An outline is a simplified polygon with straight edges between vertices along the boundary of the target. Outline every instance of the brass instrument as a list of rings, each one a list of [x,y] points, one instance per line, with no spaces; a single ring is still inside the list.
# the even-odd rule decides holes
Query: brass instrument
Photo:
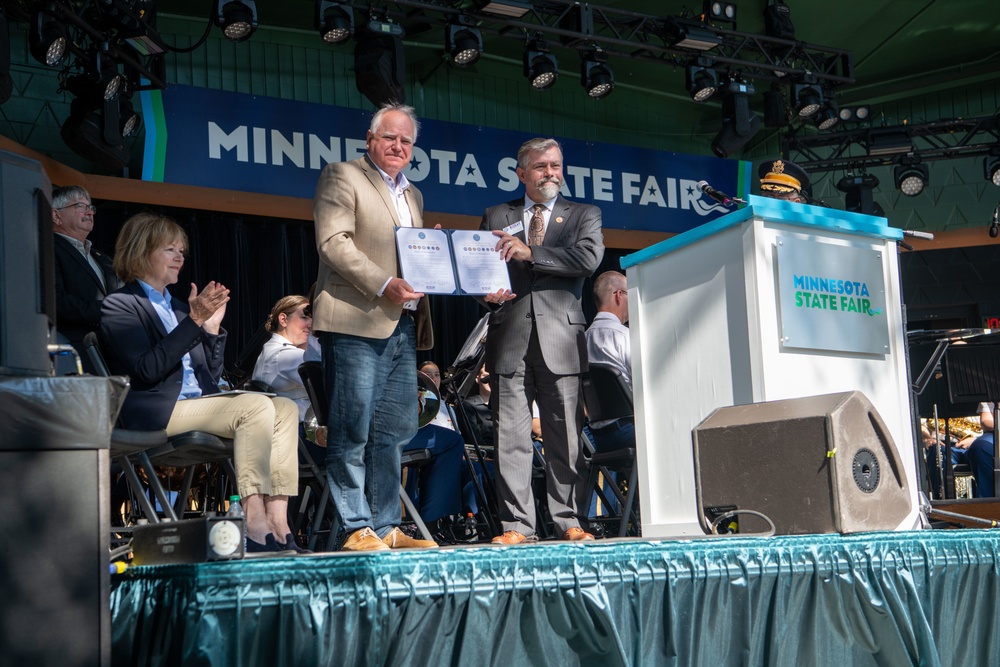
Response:
[[[935,430],[935,420],[931,419],[926,419],[926,427],[933,433],[936,431],[943,436],[945,432],[959,440],[969,437],[980,437],[983,433],[983,429],[979,421],[978,417],[956,417],[958,418],[940,419],[937,420],[937,427]]]

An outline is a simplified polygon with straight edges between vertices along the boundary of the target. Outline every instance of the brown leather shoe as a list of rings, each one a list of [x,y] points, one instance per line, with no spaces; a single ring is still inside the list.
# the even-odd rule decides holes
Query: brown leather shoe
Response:
[[[341,547],[342,551],[371,551],[388,550],[389,548],[377,535],[372,528],[366,527],[356,531],[350,535]]]
[[[525,535],[517,531],[512,530],[508,530],[501,535],[497,536],[492,539],[492,544],[513,545],[537,542],[538,540],[537,535]]]
[[[382,538],[381,542],[388,548],[394,549],[427,548],[438,548],[439,545],[433,541],[413,538],[405,534],[399,527],[395,527],[386,537]]]
[[[564,532],[562,539],[568,541],[591,541],[595,540],[594,535],[590,534],[579,527],[571,527]]]

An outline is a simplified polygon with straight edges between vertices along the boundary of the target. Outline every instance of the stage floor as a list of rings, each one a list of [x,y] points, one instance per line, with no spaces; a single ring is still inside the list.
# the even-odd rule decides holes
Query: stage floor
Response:
[[[232,665],[236,666],[337,665],[679,665],[994,665],[1000,652],[999,532],[983,530],[929,531],[750,538],[737,537],[680,541],[606,540],[588,544],[552,543],[513,547],[455,547],[429,551],[315,555],[184,565],[137,567],[113,578],[111,599],[114,665]]]

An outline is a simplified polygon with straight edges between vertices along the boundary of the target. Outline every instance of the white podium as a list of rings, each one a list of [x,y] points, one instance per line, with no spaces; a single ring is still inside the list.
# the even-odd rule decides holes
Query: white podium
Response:
[[[704,536],[697,514],[692,430],[716,408],[855,390],[863,391],[886,424],[902,459],[910,494],[910,512],[897,529],[913,529],[919,524],[915,457],[910,413],[896,243],[903,235],[882,218],[752,196],[747,207],[623,258],[629,286],[630,320],[642,528],[643,537]]]

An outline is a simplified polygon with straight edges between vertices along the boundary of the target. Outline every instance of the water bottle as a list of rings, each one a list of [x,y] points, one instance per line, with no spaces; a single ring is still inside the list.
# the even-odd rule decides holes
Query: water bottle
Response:
[[[237,517],[244,517],[244,513],[241,504],[239,495],[231,495],[229,498],[229,507],[226,513],[226,516]]]

